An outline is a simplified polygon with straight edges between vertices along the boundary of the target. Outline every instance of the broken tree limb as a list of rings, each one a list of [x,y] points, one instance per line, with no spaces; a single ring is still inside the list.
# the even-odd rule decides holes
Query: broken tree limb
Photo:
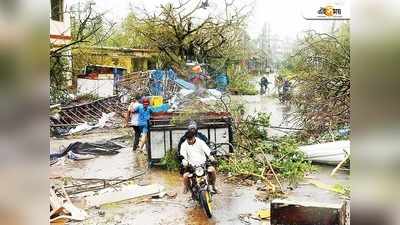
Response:
[[[270,162],[264,152],[263,155],[270,169],[274,176],[274,177],[279,185],[281,191],[284,193],[283,187],[282,186],[272,166]]]
[[[330,176],[334,176],[338,169],[349,159],[350,155],[351,154],[347,154],[345,158],[333,169],[330,175]]]

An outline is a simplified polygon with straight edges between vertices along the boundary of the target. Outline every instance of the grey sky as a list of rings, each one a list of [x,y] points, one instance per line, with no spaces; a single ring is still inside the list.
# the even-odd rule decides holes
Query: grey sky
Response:
[[[332,25],[332,21],[322,21],[324,20],[313,21],[305,20],[302,15],[302,9],[316,2],[317,4],[321,2],[321,0],[235,0],[239,4],[247,4],[252,3],[255,5],[248,24],[248,31],[251,37],[254,38],[258,36],[264,23],[266,22],[270,24],[271,32],[272,35],[277,35],[282,38],[296,39],[297,34],[302,31],[309,29],[315,29],[321,31],[326,31],[330,29]],[[179,0],[95,0],[96,4],[95,6],[98,11],[107,11],[107,17],[116,21],[120,21],[128,14],[132,6],[146,7],[145,8],[150,11],[156,9],[160,4],[168,2],[176,2]],[[223,7],[224,1],[222,0],[209,0],[210,8],[216,9],[220,6]],[[77,0],[66,0],[67,4],[69,5],[80,1]],[[83,3],[85,0],[80,0]]]

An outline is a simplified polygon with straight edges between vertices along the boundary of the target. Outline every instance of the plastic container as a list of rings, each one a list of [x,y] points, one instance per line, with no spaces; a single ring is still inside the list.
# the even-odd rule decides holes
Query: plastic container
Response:
[[[150,104],[151,106],[155,106],[155,107],[159,106],[163,104],[163,97],[161,96],[152,96],[150,100]]]

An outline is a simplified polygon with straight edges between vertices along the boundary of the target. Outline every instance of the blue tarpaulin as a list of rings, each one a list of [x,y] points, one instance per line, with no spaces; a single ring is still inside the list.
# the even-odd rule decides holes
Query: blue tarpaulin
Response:
[[[151,95],[162,96],[163,96],[165,88],[164,85],[165,84],[164,79],[167,79],[176,83],[179,87],[190,90],[194,90],[195,86],[191,83],[177,77],[177,74],[171,69],[169,69],[165,71],[161,70],[155,70],[151,72],[151,80],[150,87]]]
[[[151,87],[150,87],[152,95],[162,95],[163,91],[163,86],[164,72],[161,70],[154,70],[156,71],[152,71],[151,76],[152,80]]]
[[[177,77],[176,73],[171,69],[170,68],[167,72],[168,78],[171,80],[175,80]]]
[[[227,75],[223,73],[221,73],[217,75],[216,80],[217,88],[219,91],[223,91],[225,90],[229,83],[229,79]]]
[[[195,89],[195,85],[182,79],[177,78],[176,80],[175,78],[175,83],[182,88],[190,90],[194,90]]]

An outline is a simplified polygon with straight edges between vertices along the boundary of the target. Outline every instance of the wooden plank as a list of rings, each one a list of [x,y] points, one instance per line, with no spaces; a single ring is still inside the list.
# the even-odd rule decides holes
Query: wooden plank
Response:
[[[301,225],[344,225],[346,218],[346,210],[345,203],[336,204],[332,204],[312,202],[301,202],[286,200],[276,199],[271,202],[271,225],[294,225],[292,224]]]
[[[85,198],[86,200],[87,207],[99,206],[104,204],[118,202],[139,197],[159,194],[163,189],[163,186],[157,184],[153,184],[151,185],[144,186],[132,185],[126,186],[122,188],[122,190],[103,193],[99,193],[98,195],[89,196]]]

